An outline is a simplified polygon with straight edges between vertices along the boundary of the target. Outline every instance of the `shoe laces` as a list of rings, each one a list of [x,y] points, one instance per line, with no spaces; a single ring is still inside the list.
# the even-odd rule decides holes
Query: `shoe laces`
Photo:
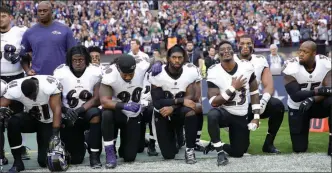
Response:
[[[191,160],[195,160],[195,156],[194,149],[192,148],[188,149],[186,149],[186,154],[188,159]]]

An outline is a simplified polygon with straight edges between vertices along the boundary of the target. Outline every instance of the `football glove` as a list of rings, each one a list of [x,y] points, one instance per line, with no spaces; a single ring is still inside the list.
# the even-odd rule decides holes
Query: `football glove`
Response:
[[[154,63],[151,68],[151,75],[154,76],[158,75],[162,70],[162,63],[159,61],[158,61]]]
[[[141,106],[140,104],[133,102],[129,103],[124,104],[123,110],[130,111],[135,113],[139,111]]]
[[[4,58],[9,61],[13,64],[15,64],[21,60],[21,56],[20,55],[15,53],[16,49],[16,47],[12,45],[6,44],[4,47]]]
[[[321,87],[317,89],[318,92],[316,93],[320,96],[332,96],[332,87]]]
[[[78,118],[78,113],[73,109],[67,109],[66,113],[64,115],[66,120],[67,119],[69,121],[69,125],[74,126],[74,125]]]
[[[314,98],[312,97],[310,97],[308,98],[301,102],[303,103],[300,104],[299,111],[302,113],[304,113],[310,109],[314,102]]]

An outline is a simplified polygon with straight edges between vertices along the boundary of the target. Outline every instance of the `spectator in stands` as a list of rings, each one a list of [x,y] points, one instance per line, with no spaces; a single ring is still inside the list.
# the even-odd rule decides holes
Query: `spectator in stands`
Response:
[[[52,21],[52,6],[50,2],[46,1],[39,2],[37,13],[39,19],[39,23],[35,25],[24,33],[22,40],[22,46],[21,55],[32,51],[32,58],[31,69],[29,63],[24,63],[23,67],[27,75],[31,76],[36,74],[41,75],[52,75],[54,70],[61,64],[65,63],[66,53],[70,48],[76,45],[76,42],[73,36],[73,32],[66,26],[56,21]]]
[[[318,43],[321,44],[325,44],[325,43],[328,39],[328,30],[325,23],[323,22],[321,22],[318,29]]]
[[[84,46],[88,48],[89,47],[94,45],[94,41],[90,38],[92,37],[88,37],[88,39],[84,42]]]
[[[278,46],[274,44],[273,43],[270,47],[270,53],[267,57],[267,59],[272,75],[280,75],[281,73],[282,67],[284,63],[284,59],[278,53]]]
[[[294,25],[292,31],[291,29],[290,34],[293,48],[294,47],[298,47],[300,45],[300,41],[301,35],[299,30],[298,30],[296,25]]]
[[[207,70],[209,68],[213,65],[218,63],[219,62],[216,58],[216,50],[214,46],[213,45],[209,47],[208,50],[208,56],[204,57],[204,63]]]
[[[330,24],[330,29],[328,31],[328,45],[331,46],[332,46],[332,24]]]
[[[100,62],[101,54],[101,49],[97,46],[92,46],[88,47],[88,50],[92,59],[91,60],[93,61],[90,61],[94,64],[98,64],[99,66]]]
[[[199,65],[198,66],[198,61],[200,58],[200,51],[196,49],[194,49],[194,45],[193,42],[189,41],[188,41],[186,45],[186,49],[188,57],[189,57],[189,62],[191,62],[192,63],[198,67]]]
[[[130,43],[131,49],[131,51],[127,54],[131,55],[136,58],[137,57],[144,58],[148,60],[151,59],[148,57],[150,56],[145,53],[141,51],[140,52],[140,47],[141,45],[139,40],[137,39],[132,39]]]

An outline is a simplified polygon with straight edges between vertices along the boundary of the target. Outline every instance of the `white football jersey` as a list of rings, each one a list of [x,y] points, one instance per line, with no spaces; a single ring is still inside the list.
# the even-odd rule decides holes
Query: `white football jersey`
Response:
[[[249,103],[248,98],[249,92],[249,81],[252,75],[255,71],[253,65],[249,61],[245,60],[241,60],[236,62],[238,66],[236,72],[232,75],[228,73],[228,72],[224,70],[220,63],[212,66],[208,69],[207,74],[207,82],[211,82],[217,86],[219,87],[220,93],[221,93],[225,91],[231,86],[233,76],[234,77],[239,77],[242,75],[244,76],[241,78],[246,78],[247,82],[244,88],[241,89],[241,91],[235,91],[235,95],[232,96],[227,102],[220,106],[223,108],[233,115],[241,116],[245,116],[247,114],[248,110]]]
[[[177,98],[183,98],[185,95],[187,87],[191,84],[195,82],[196,82],[199,77],[199,71],[196,67],[196,66],[191,63],[187,63],[182,67],[183,71],[181,75],[178,79],[174,79],[168,75],[168,74],[165,69],[166,65],[162,65],[162,72],[155,76],[149,76],[149,80],[151,84],[157,87],[161,87],[163,90],[166,98],[172,99]]]
[[[138,51],[138,52],[135,56],[132,51],[131,51],[127,54],[132,56],[136,59],[137,58],[144,59],[148,61],[149,61],[150,57],[145,53],[141,51]]]
[[[21,47],[21,43],[22,37],[24,33],[28,28],[24,26],[23,27],[13,26],[9,31],[5,33],[1,33],[1,51],[2,55],[1,62],[1,66],[0,70],[1,72],[1,76],[10,76],[17,75],[23,72],[20,62],[18,62],[15,64],[13,64],[9,61],[4,58],[4,48],[7,43],[16,47],[16,52],[14,53],[20,53]]]
[[[7,83],[3,80],[1,78],[1,84],[0,88],[1,86],[0,90],[1,88],[0,93],[0,97],[1,97],[6,93],[7,89]]]
[[[284,67],[283,72],[285,75],[289,75],[295,78],[297,82],[301,85],[301,90],[305,90],[308,91],[313,90],[317,87],[321,87],[322,86],[322,82],[327,73],[331,70],[331,58],[327,57],[323,55],[316,55],[315,59],[316,61],[316,66],[313,72],[311,73],[307,72],[303,65],[299,65],[299,59],[298,57],[290,59],[286,61]],[[290,108],[295,109],[299,109],[301,102],[295,102],[291,99],[289,95],[288,94],[288,98],[287,103]]]
[[[150,84],[148,77],[149,79],[150,73],[146,73],[144,77],[143,86],[144,86],[141,96],[141,100],[148,101],[146,102],[151,102],[152,100],[150,90],[151,92],[151,82]]]
[[[63,64],[61,65],[55,69],[54,73],[54,77],[57,78],[62,85],[63,87],[62,94],[63,98],[62,100],[63,104],[65,107],[75,109],[82,106],[84,103],[91,99],[94,94],[94,86],[101,81],[102,72],[99,66],[98,65],[90,64],[86,69],[81,77],[76,77],[67,65]]]
[[[269,68],[269,66],[266,58],[262,55],[260,55],[252,54],[251,56],[251,60],[248,62],[251,62],[253,64],[255,71],[256,79],[259,86],[261,84],[261,80],[263,71],[265,68]],[[234,59],[236,62],[240,61],[239,57],[235,54],[234,55]]]
[[[37,76],[33,76],[25,77],[20,79],[14,80],[9,83],[8,82],[8,87],[7,91],[4,95],[4,97],[10,100],[15,100],[21,102],[25,107],[25,109],[28,113],[31,109],[35,109],[35,111],[39,111],[40,114],[35,117],[38,120],[43,123],[51,123],[53,120],[53,113],[50,107],[49,103],[49,99],[51,95],[61,93],[61,89],[62,87],[58,80],[52,76],[46,75],[35,75]],[[39,90],[38,92],[36,101],[34,101],[24,96],[23,92],[21,90],[21,85],[24,80],[32,78],[32,77],[37,78],[39,82]]]
[[[135,73],[133,79],[129,82],[124,81],[120,75],[120,73],[117,68],[115,64],[110,65],[108,69],[105,70],[105,74],[103,75],[101,83],[112,87],[112,92],[113,98],[114,100],[122,102],[127,103],[133,102],[140,103],[141,99],[141,93],[144,87],[143,83],[145,74],[148,69],[150,65],[150,63],[145,60],[146,59],[136,58],[136,66]],[[140,111],[136,113],[135,113],[128,111],[122,110],[123,113],[129,117],[135,117],[139,115]]]

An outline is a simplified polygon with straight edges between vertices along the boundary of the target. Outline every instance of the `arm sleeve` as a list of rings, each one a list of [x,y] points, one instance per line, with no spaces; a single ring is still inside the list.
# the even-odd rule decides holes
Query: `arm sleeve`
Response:
[[[175,105],[175,100],[173,99],[164,99],[164,96],[163,91],[161,87],[156,87],[158,88],[152,88],[151,91],[151,96],[153,101],[152,102],[154,107],[159,110],[160,109],[166,106],[171,106]]]
[[[286,85],[285,86],[287,92],[291,99],[296,102],[300,102],[308,98],[309,97],[315,96],[315,95],[314,91],[301,91],[301,87],[300,86],[296,81],[293,81],[291,82]]]

